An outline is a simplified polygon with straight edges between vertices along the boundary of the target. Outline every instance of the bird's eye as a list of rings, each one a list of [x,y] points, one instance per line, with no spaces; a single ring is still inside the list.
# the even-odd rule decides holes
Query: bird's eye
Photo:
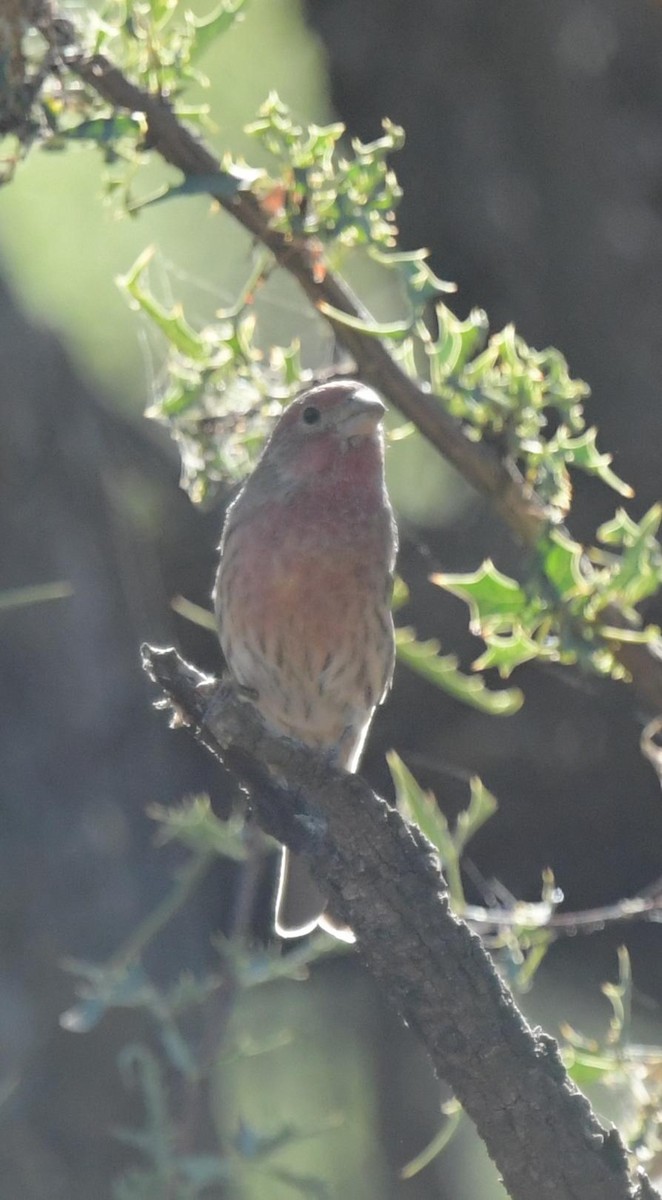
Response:
[[[319,409],[313,406],[309,406],[304,409],[302,416],[304,422],[308,425],[315,425],[320,419],[321,415]]]

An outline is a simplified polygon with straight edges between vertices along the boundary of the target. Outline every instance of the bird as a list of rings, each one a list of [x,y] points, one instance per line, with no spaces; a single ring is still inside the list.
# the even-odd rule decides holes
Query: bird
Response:
[[[332,764],[355,773],[376,707],[385,699],[392,681],[395,653],[391,601],[398,534],[384,479],[384,404],[374,391],[356,380],[331,379],[305,390],[285,408],[267,441],[258,462],[225,515],[213,600],[221,646],[231,677],[254,704],[269,729],[324,752]],[[282,938],[299,937],[319,927],[346,941],[354,941],[353,933],[326,911],[327,902],[302,858],[283,848],[275,905],[275,930]]]

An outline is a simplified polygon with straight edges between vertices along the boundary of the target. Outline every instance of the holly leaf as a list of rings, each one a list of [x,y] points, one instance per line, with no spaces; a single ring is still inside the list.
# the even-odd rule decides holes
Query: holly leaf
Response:
[[[391,606],[392,612],[396,612],[407,604],[409,600],[409,589],[407,584],[401,577],[396,575],[393,582],[393,589],[391,601]]]
[[[508,678],[515,668],[526,662],[540,657],[542,652],[540,644],[530,637],[521,629],[507,635],[491,634],[484,652],[472,663],[473,670],[482,671],[489,669],[496,669],[502,678]],[[545,653],[544,657],[549,657],[549,653]]]
[[[597,430],[592,426],[574,438],[568,435],[567,430],[559,430],[554,440],[556,445],[562,450],[567,465],[598,477],[608,486],[623,496],[628,498],[634,495],[633,489],[611,470],[612,455],[599,452],[596,445]]]
[[[367,336],[396,340],[402,340],[411,332],[411,321],[400,321],[389,323],[378,323],[350,315],[324,301],[319,301],[316,308],[322,315],[335,322],[361,332]]]
[[[610,545],[621,547],[632,545],[639,535],[640,526],[631,518],[623,508],[619,508],[611,520],[602,524],[597,531],[597,538],[604,545]],[[659,510],[660,506],[656,504],[642,520],[646,520],[654,511]],[[651,532],[656,534],[659,524],[659,515],[656,524]]]
[[[474,675],[468,676],[459,670],[456,655],[440,656],[440,643],[435,639],[419,642],[412,628],[404,627],[396,630],[396,648],[398,659],[418,674],[457,699],[493,716],[507,716],[517,712],[523,702],[523,695],[519,689],[511,688],[494,691],[487,688],[482,678]]]
[[[219,6],[210,14],[203,18],[198,18],[190,11],[185,14],[185,19],[190,31],[190,38],[188,56],[191,63],[196,61],[211,45],[215,39],[227,31],[237,20],[241,20],[243,15],[241,11],[247,0],[222,0]]]
[[[598,537],[605,544],[620,546],[622,555],[601,574],[604,581],[597,592],[594,610],[598,611],[608,603],[614,602],[622,608],[629,617],[635,618],[634,605],[657,591],[662,581],[662,548],[656,536],[662,517],[662,505],[656,504],[651,507],[638,524],[620,509],[612,521],[600,527]]]
[[[446,818],[439,808],[433,793],[422,788],[396,751],[392,750],[385,755],[395,789],[397,808],[403,817],[418,826],[424,835],[439,852],[443,864],[456,855]]]
[[[141,309],[149,316],[171,344],[182,353],[195,361],[207,361],[210,354],[210,347],[205,339],[188,324],[180,304],[168,311],[146,290],[142,283],[144,273],[156,250],[152,245],[140,254],[135,263],[125,275],[117,278],[117,285],[129,296],[132,307]]]
[[[146,199],[134,202],[129,207],[129,212],[134,214],[143,209],[173,199],[178,199],[189,196],[203,194],[224,199],[230,199],[241,191],[250,190],[254,183],[265,176],[265,170],[229,163],[224,168],[210,173],[187,176],[182,183],[166,187]]]
[[[144,130],[144,124],[140,118],[126,114],[117,113],[111,117],[96,117],[85,120],[72,127],[58,129],[58,137],[69,140],[90,140],[104,146],[123,137],[128,137],[134,139],[141,137]]]
[[[461,370],[472,356],[482,347],[488,330],[488,321],[485,312],[479,309],[473,309],[465,321],[458,319],[452,311],[443,304],[438,304],[436,310],[439,332],[438,337],[434,340],[430,338],[423,323],[419,324],[419,332],[429,360],[430,380],[434,391],[441,391],[447,379]]]
[[[459,813],[453,834],[453,840],[456,852],[460,856],[468,843],[485,823],[491,819],[498,809],[498,802],[496,798],[486,787],[478,775],[473,775],[470,781],[470,799],[469,806]]]
[[[508,632],[519,623],[525,624],[541,606],[539,601],[532,600],[518,583],[497,569],[491,559],[487,559],[475,572],[464,574],[434,574],[429,578],[432,582],[464,600],[469,605],[472,632],[483,634],[502,630]]]
[[[560,597],[567,599],[581,593],[587,595],[591,587],[582,567],[584,556],[583,547],[572,539],[568,534],[559,530],[554,530],[538,545],[539,561],[547,581],[553,585],[555,591]]]

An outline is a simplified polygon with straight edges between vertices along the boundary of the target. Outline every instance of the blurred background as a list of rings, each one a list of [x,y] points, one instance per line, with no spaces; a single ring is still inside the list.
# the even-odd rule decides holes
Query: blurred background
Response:
[[[143,1033],[137,1014],[116,1012],[86,1036],[64,1032],[57,1022],[75,995],[65,959],[105,960],[164,894],[171,880],[172,854],[156,847],[146,807],[207,789],[220,810],[227,810],[233,787],[182,733],[169,732],[138,665],[140,641],[174,644],[206,670],[220,668],[214,638],[174,615],[173,596],[208,604],[225,501],[197,511],[178,486],[178,455],[163,430],[142,418],[160,383],[159,351],[114,284],[148,243],[157,246],[150,283],[166,303],[181,298],[194,325],[233,301],[251,266],[249,242],[202,198],[149,209],[137,219],[118,219],[101,195],[100,162],[93,152],[35,153],[0,196],[0,591],[63,580],[73,594],[55,601],[0,612],[0,1179],[12,1200],[81,1200],[106,1196],[130,1153],[112,1134],[140,1105],[123,1087],[116,1062],[119,1049]],[[383,115],[406,127],[407,145],[393,164],[405,191],[399,217],[404,247],[429,246],[435,272],[458,283],[457,312],[484,306],[495,329],[511,320],[534,346],[557,345],[593,390],[587,407],[619,474],[637,488],[630,510],[637,517],[660,496],[662,421],[662,6],[653,0],[499,0],[251,0],[244,19],[206,58],[215,147],[256,156],[242,129],[272,88],[307,122],[341,118],[364,141],[378,136]],[[522,668],[515,676],[527,702],[513,718],[492,719],[453,702],[402,669],[375,726],[363,769],[373,786],[390,795],[383,752],[394,746],[451,818],[467,801],[467,773],[478,772],[500,801],[499,812],[469,848],[475,878],[495,879],[523,900],[540,896],[541,870],[551,865],[571,910],[612,902],[654,882],[662,873],[662,804],[657,780],[638,752],[641,717],[627,689],[567,672]],[[386,1008],[355,955],[316,965],[308,983],[284,982],[250,994],[239,1018],[248,1039],[268,1027],[289,1043],[224,1064],[218,1091],[227,1129],[314,1125],[323,1131],[284,1150],[283,1167],[326,1179],[331,1197],[464,1200],[503,1196],[481,1147],[467,1127],[421,1175],[403,1182],[399,1170],[438,1130],[440,1093],[417,1046]],[[431,570],[472,571],[489,552],[504,571],[515,571],[520,553],[486,507],[418,440],[393,445],[388,475],[403,535],[400,569],[413,594],[407,619],[469,664],[480,648],[468,635],[466,608],[426,582]],[[616,946],[625,939],[634,959],[636,1038],[660,1043],[661,932],[649,924],[559,943],[551,950],[524,1005],[529,1018],[554,1032],[563,1019],[589,1033],[602,1032],[611,1012],[599,984],[616,976]],[[211,960],[210,937],[226,923],[234,876],[219,869],[191,899],[159,941],[149,967],[162,979],[203,971]],[[291,284],[260,298],[278,341],[302,332],[310,360],[330,364],[334,349]],[[595,481],[580,481],[572,532],[586,538],[614,511],[614,497]],[[257,1180],[237,1196],[294,1196],[291,1185]],[[389,308],[376,276],[358,280],[379,316]],[[268,936],[267,886],[255,919],[256,937]],[[616,1098],[600,1096],[613,1116],[620,1116]]]

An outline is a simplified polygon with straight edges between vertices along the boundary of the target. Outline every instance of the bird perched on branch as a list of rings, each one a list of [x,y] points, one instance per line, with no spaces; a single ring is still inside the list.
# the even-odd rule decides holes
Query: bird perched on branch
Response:
[[[213,595],[222,648],[232,675],[247,690],[269,728],[329,753],[334,764],[355,772],[374,712],[389,690],[394,662],[394,637],[390,606],[397,535],[384,480],[383,404],[374,392],[352,380],[326,382],[303,393],[288,407],[278,421],[256,467],[228,511],[220,547],[221,559]],[[300,936],[318,925],[350,941],[353,936],[324,912],[325,903],[304,862],[283,850],[276,904],[275,928],[282,937]]]

